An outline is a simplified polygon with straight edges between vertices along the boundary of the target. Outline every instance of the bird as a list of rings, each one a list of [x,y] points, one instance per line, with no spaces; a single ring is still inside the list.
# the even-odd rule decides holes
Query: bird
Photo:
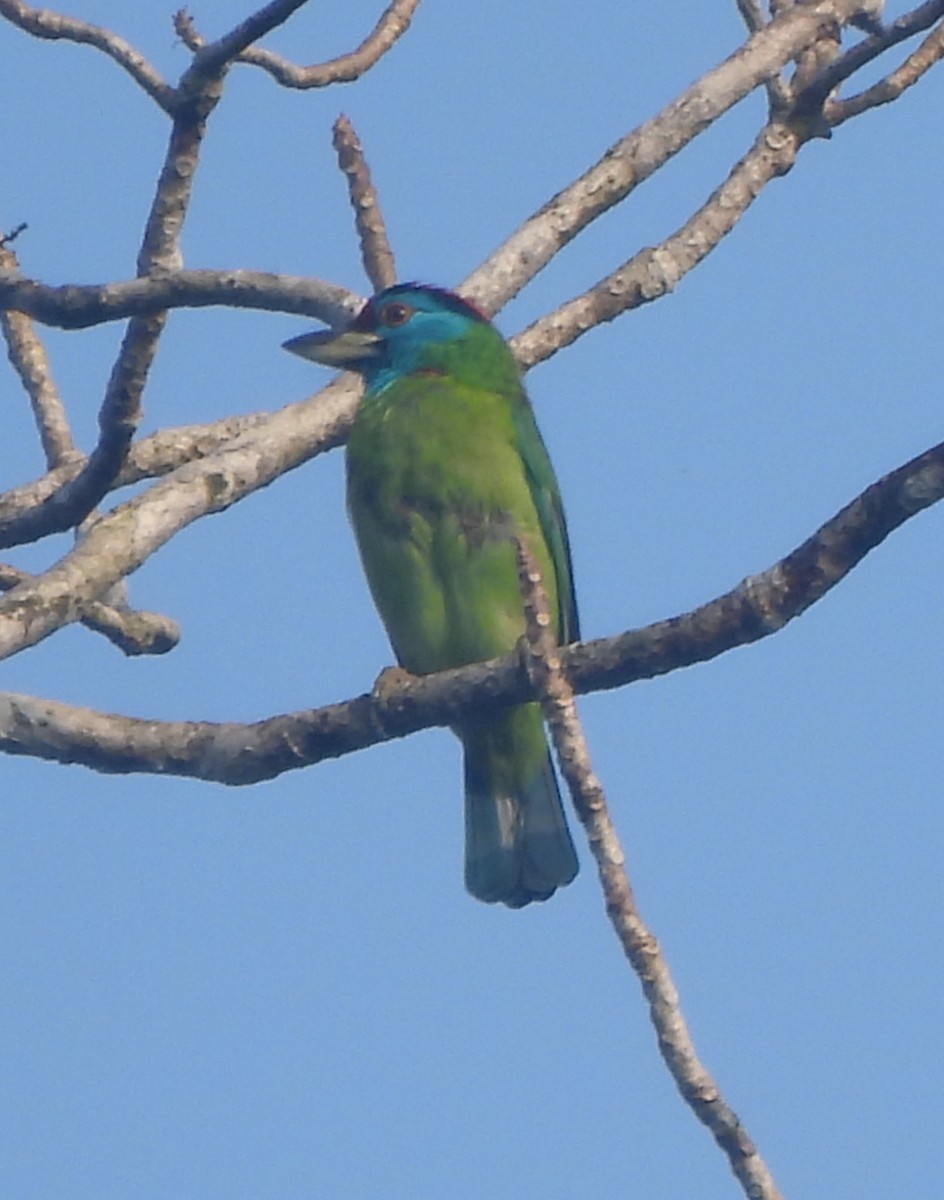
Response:
[[[511,349],[489,318],[457,293],[421,283],[398,283],[375,294],[346,328],[304,334],[282,343],[287,351],[318,363],[359,373],[366,384],[346,447],[347,508],[369,587],[401,669],[420,676],[512,653],[525,631],[524,603],[518,578],[516,538],[525,542],[540,567],[560,645],[580,639],[569,538],[557,480]],[[579,868],[537,702],[465,716],[453,727],[464,748],[465,885],[474,898],[515,908],[546,899],[575,878]]]

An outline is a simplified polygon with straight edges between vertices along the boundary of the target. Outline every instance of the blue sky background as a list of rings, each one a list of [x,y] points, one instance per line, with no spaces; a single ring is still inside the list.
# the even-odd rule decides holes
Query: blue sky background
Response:
[[[726,1162],[680,1101],[659,1060],[641,996],[607,923],[588,854],[579,881],[548,903],[515,913],[474,903],[462,889],[459,748],[447,732],[433,731],[244,790],[182,780],[114,776],[8,757],[0,763],[0,1194],[19,1200],[278,1200],[429,1197],[564,1200],[583,1195],[736,1196]],[[943,1169],[941,916],[944,516],[934,508],[906,525],[822,602],[777,636],[688,671],[581,702],[597,767],[609,793],[643,911],[665,946],[698,1047],[790,1197],[922,1195]],[[672,296],[594,332],[528,377],[567,503],[585,634],[599,637],[689,609],[779,559],[869,483],[941,439],[942,68],[901,100],[806,148],[792,175],[771,185],[732,235]],[[295,94],[250,68],[235,69],[211,126],[184,243],[187,265],[302,272],[366,290],[329,128],[340,109],[350,113],[370,155],[403,276],[455,285],[543,201],[742,41],[734,4],[429,2],[394,51],[357,86]],[[178,538],[131,580],[134,603],[180,620],[184,641],[164,659],[131,660],[77,627],[2,665],[2,687],[138,716],[243,720],[344,699],[367,689],[391,655],[363,583],[343,511],[341,453],[331,453]],[[25,272],[53,284],[129,278],[167,135],[166,119],[112,62],[86,47],[38,42],[0,23],[5,159],[0,224],[30,223],[17,248]],[[278,349],[304,323],[276,314],[206,310],[173,314],[147,396],[147,430],[284,405],[330,378]],[[765,111],[760,94],[739,107],[572,245],[498,318],[509,335],[678,226],[748,147]],[[93,444],[98,404],[121,329],[48,334],[50,352],[82,445]],[[350,49],[374,22],[379,4],[310,5],[267,43],[306,63]],[[118,29],[174,80],[188,63],[161,6],[84,0],[70,11]],[[1,378],[0,487],[38,476],[43,468],[25,399],[11,373]],[[199,27],[214,37],[247,14],[243,2],[216,0],[193,9]],[[68,549],[63,537],[9,557],[34,570]]]

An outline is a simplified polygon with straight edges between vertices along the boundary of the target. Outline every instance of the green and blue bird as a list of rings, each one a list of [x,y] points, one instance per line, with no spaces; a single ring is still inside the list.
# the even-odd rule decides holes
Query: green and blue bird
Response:
[[[458,295],[432,287],[405,282],[374,295],[346,330],[302,335],[285,343],[285,348],[309,360],[361,373],[367,387],[347,441],[347,506],[369,585],[400,665],[413,674],[427,674],[505,655],[514,650],[526,627],[516,562],[516,536],[525,541],[539,562],[561,645],[580,638],[568,534],[556,478],[511,350],[490,320]],[[466,886],[476,898],[517,908],[548,897],[575,877],[579,865],[567,826],[538,704],[529,703],[462,720],[455,730],[464,747]]]

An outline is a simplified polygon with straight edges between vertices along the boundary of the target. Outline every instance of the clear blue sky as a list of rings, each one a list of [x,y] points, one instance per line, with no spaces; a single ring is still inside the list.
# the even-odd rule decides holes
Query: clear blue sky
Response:
[[[640,994],[606,922],[591,863],[554,901],[515,913],[474,903],[461,888],[461,761],[450,734],[437,730],[245,790],[171,779],[113,777],[15,758],[0,761],[0,1194],[13,1200],[418,1200],[559,1200],[598,1195],[720,1199],[738,1194],[725,1162],[680,1101],[660,1062]],[[944,513],[933,509],[907,525],[826,599],[777,636],[681,674],[582,701],[593,752],[619,824],[640,902],[671,962],[698,1046],[790,1197],[923,1195],[944,1170],[941,1005]],[[776,561],[870,482],[941,439],[942,68],[904,98],[813,145],[675,295],[596,332],[528,377],[568,506],[585,634],[599,637],[689,609]],[[366,290],[329,128],[341,108],[355,120],[380,188],[402,276],[454,285],[539,204],[741,41],[735,4],[427,2],[408,35],[362,84],[295,95],[252,69],[236,69],[211,127],[184,245],[188,265],[303,272]],[[179,619],[185,638],[165,659],[132,661],[78,627],[3,665],[1,687],[142,716],[242,720],[343,699],[364,691],[392,657],[362,580],[343,512],[341,456],[334,452],[179,537],[131,581],[135,603]],[[17,247],[25,272],[53,283],[129,278],[167,132],[165,118],[113,63],[88,48],[37,42],[0,23],[0,103],[5,114],[0,224],[30,223]],[[203,311],[174,313],[147,396],[147,429],[285,405],[330,377],[278,349],[305,325],[286,315]],[[679,225],[749,145],[764,110],[754,96],[574,244],[498,318],[510,334]],[[119,327],[47,339],[83,445],[89,446]],[[311,4],[270,42],[300,61],[317,61],[357,44],[380,4]],[[119,29],[174,79],[188,62],[161,6],[73,0],[70,11]],[[37,476],[42,467],[25,400],[10,373],[3,384],[0,487]],[[246,15],[243,2],[217,0],[194,11],[211,37]],[[9,557],[34,569],[66,550],[65,538]]]

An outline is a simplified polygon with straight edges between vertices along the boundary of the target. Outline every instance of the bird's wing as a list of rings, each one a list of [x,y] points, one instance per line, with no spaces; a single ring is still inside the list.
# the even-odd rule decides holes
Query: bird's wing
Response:
[[[559,489],[551,462],[528,399],[522,394],[522,402],[515,405],[515,422],[518,447],[543,534],[552,557],[557,578],[559,638],[561,645],[579,640],[580,636],[570,543]]]

